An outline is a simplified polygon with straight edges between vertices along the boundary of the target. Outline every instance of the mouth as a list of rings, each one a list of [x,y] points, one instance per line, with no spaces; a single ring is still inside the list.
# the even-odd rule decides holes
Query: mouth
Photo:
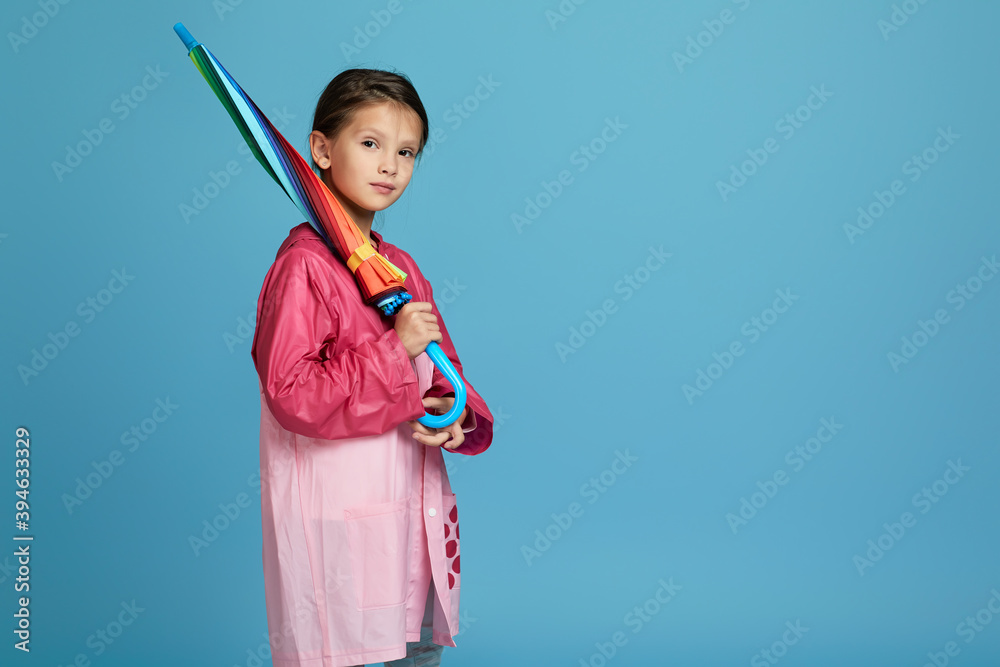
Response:
[[[388,183],[382,182],[378,182],[369,184],[378,192],[382,194],[387,194],[395,190],[394,186]]]

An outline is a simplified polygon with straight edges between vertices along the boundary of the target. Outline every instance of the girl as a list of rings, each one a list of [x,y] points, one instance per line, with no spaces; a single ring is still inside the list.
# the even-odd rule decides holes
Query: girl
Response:
[[[402,196],[429,133],[425,109],[407,77],[381,70],[351,69],[336,75],[319,98],[309,139],[313,166],[375,249],[407,274],[405,285],[414,298],[390,321],[365,303],[353,274],[306,222],[294,227],[280,247],[261,289],[251,354],[258,374],[261,396],[260,453],[265,590],[270,646],[275,667],[338,667],[380,662],[390,665],[438,665],[443,646],[456,646],[461,572],[457,502],[446,473],[442,450],[469,455],[481,454],[492,442],[493,418],[483,399],[467,381],[467,407],[456,421],[443,429],[428,429],[415,420],[427,410],[447,411],[455,399],[451,387],[423,350],[436,340],[465,381],[461,364],[433,299],[431,287],[409,254],[386,241],[371,228],[374,212],[384,210]]]

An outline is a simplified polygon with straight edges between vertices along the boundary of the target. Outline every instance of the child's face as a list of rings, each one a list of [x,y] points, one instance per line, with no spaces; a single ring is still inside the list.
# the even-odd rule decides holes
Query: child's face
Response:
[[[421,134],[422,124],[417,114],[408,108],[400,108],[387,102],[363,107],[332,141],[316,130],[310,136],[313,158],[324,171],[323,180],[356,221],[370,223],[374,213],[388,207],[400,197],[410,181]]]

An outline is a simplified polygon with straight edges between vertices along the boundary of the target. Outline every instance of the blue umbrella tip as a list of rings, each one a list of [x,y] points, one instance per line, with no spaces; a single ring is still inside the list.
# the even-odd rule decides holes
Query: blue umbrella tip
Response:
[[[175,31],[189,51],[199,44],[180,21],[173,26]]]

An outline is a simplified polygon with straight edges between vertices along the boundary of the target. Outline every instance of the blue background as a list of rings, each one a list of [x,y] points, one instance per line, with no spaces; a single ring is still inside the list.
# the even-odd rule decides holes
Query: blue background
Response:
[[[445,664],[769,665],[762,649],[789,665],[923,665],[955,641],[951,665],[995,665],[1000,658],[1000,621],[987,606],[1000,584],[998,564],[997,333],[1000,286],[987,262],[996,256],[998,6],[988,3],[902,2],[892,31],[893,2],[563,2],[551,1],[509,3],[403,2],[386,26],[371,23],[388,2],[76,2],[60,5],[19,0],[4,4],[4,217],[0,225],[4,458],[6,534],[13,538],[15,427],[31,431],[31,655],[13,649],[15,542],[0,550],[4,664],[70,664],[79,653],[103,665],[267,665],[258,477],[258,386],[247,335],[264,274],[300,214],[255,161],[171,28],[184,21],[303,154],[317,98],[331,78],[347,67],[394,68],[410,76],[443,140],[424,156],[405,195],[374,228],[415,257],[439,296],[451,285],[452,302],[438,302],[468,374],[498,419],[493,444],[481,457],[447,459],[463,517],[462,628]],[[906,190],[862,234],[844,230],[897,179]],[[35,376],[17,371],[72,321],[80,328]],[[187,221],[181,211],[233,159],[242,169]],[[178,406],[131,452],[121,435],[153,415],[157,399]],[[64,501],[116,449],[124,461],[79,504]],[[824,418],[843,425],[803,466],[786,454],[816,435]],[[77,309],[122,270],[135,277],[99,313]],[[115,126],[70,172],[54,168],[104,120]],[[188,540],[240,499],[248,505],[198,551]],[[93,640],[132,600],[142,611],[111,645]],[[901,364],[890,361],[941,308],[948,319]],[[166,73],[129,109],[114,101],[142,84],[148,68]],[[905,163],[925,152],[935,161],[913,181]],[[726,195],[718,187],[742,167],[751,176]],[[784,313],[769,312],[780,289],[796,296]],[[543,196],[565,169],[572,180],[554,199]],[[914,519],[898,539],[885,533],[907,511]],[[654,601],[662,580],[679,587],[663,606]],[[797,111],[803,120],[791,136],[777,123]],[[766,163],[742,165],[772,137]],[[621,123],[613,141],[601,143],[607,119]],[[367,23],[373,38],[344,55]],[[629,468],[611,468],[619,451],[637,459]],[[979,290],[958,309],[957,285]],[[950,128],[954,139],[938,154],[934,139]],[[498,85],[477,101],[480,76]],[[631,293],[619,287],[628,275],[644,283]],[[799,640],[784,631],[797,622],[807,630]],[[979,612],[981,632],[960,625]],[[650,246],[671,256],[652,263]],[[744,354],[723,355],[738,340]],[[936,502],[915,499],[927,487]]]

